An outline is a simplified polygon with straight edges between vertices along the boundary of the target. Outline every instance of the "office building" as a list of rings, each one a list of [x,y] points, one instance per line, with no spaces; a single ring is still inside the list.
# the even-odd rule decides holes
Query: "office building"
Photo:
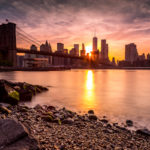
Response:
[[[93,37],[93,51],[97,51],[98,47],[97,49],[97,41],[98,41],[97,37]]]
[[[64,44],[62,43],[57,43],[57,51],[59,52],[63,52],[64,48]]]
[[[130,43],[132,44],[125,45],[125,61],[131,62],[132,63],[137,60],[138,56],[138,54],[136,46],[134,43]]]

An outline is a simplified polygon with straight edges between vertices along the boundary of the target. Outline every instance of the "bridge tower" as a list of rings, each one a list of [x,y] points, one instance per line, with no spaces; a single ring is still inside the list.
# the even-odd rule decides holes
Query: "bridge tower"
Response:
[[[12,23],[6,23],[8,24],[4,24],[0,25],[0,52],[2,59],[6,61],[10,64],[15,67],[17,64],[16,48],[16,24]]]

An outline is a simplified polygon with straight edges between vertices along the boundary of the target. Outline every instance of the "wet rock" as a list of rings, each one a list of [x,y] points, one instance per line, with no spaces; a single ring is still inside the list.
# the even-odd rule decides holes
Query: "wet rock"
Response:
[[[53,111],[57,109],[53,106],[49,106],[48,105],[47,110]]]
[[[11,86],[8,82],[4,80],[0,80],[0,102],[3,102],[8,103],[14,105],[18,104],[19,100],[19,93],[13,88]]]
[[[130,127],[134,126],[133,125],[133,121],[131,120],[126,120],[126,125]]]
[[[150,136],[150,131],[147,129],[140,129],[135,132],[138,134],[140,134],[146,136]]]
[[[74,120],[72,118],[69,118],[65,119],[61,122],[65,124],[70,124],[70,125],[74,123]]]
[[[59,124],[60,126],[62,123],[62,121],[58,118],[57,118],[53,120],[55,121],[54,122]]]
[[[96,115],[89,115],[89,119],[91,120],[95,120],[96,121],[98,119]]]
[[[110,129],[111,127],[112,129],[112,125],[111,124],[107,124],[106,127]]]
[[[43,109],[41,105],[37,104],[34,108],[36,110],[42,110]]]
[[[65,146],[66,145],[61,145],[60,148],[60,150],[67,150]]]
[[[15,83],[9,82],[5,80],[0,80],[0,102],[8,103],[14,105],[18,104],[19,101],[31,101],[32,97],[38,93],[39,93],[49,90],[45,87],[44,87],[37,85],[32,85],[27,83],[23,83],[19,82],[20,83]]]
[[[0,112],[4,113],[9,114],[11,113],[11,109],[10,111],[7,107],[3,106],[0,105]]]
[[[10,119],[3,119],[5,120],[0,120],[0,149],[5,150],[10,150],[14,149],[16,150],[23,149],[27,150],[28,149],[32,149],[37,150],[39,149],[38,144],[38,142],[34,139],[29,137],[28,131],[27,130],[23,125],[19,123],[14,120]]]
[[[104,123],[108,123],[108,120],[104,119],[101,119],[103,120],[99,120]]]
[[[54,118],[50,115],[46,115],[41,117],[44,121],[49,122],[53,122],[54,120]]]
[[[88,113],[89,114],[94,114],[94,111],[93,110],[89,110]]]

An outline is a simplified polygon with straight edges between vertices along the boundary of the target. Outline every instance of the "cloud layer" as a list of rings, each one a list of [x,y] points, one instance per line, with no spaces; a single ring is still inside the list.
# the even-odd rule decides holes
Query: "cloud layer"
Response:
[[[42,42],[47,39],[51,42],[53,49],[56,49],[56,42],[64,42],[66,48],[71,48],[75,42],[80,44],[83,42],[87,45],[91,44],[93,35],[96,29],[96,34],[99,39],[99,50],[100,48],[100,39],[106,38],[108,40],[110,51],[110,57],[115,56],[121,60],[124,56],[124,45],[131,42],[135,42],[138,46],[139,52],[141,53],[150,51],[150,44],[149,46],[150,38],[149,34],[150,32],[150,0],[85,0],[34,0],[0,0],[0,23],[4,22],[7,17],[11,22],[16,22],[19,27],[37,39]]]

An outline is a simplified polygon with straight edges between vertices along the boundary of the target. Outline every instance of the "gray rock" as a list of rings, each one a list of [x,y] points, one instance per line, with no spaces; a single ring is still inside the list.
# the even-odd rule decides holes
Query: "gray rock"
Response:
[[[34,139],[33,139],[28,136],[28,132],[26,128],[21,124],[14,120],[10,119],[3,119],[5,120],[0,120],[0,149],[7,150],[11,150],[15,149],[14,150],[25,149],[25,150],[28,149],[32,149],[34,150],[39,149],[38,146],[38,142]]]

